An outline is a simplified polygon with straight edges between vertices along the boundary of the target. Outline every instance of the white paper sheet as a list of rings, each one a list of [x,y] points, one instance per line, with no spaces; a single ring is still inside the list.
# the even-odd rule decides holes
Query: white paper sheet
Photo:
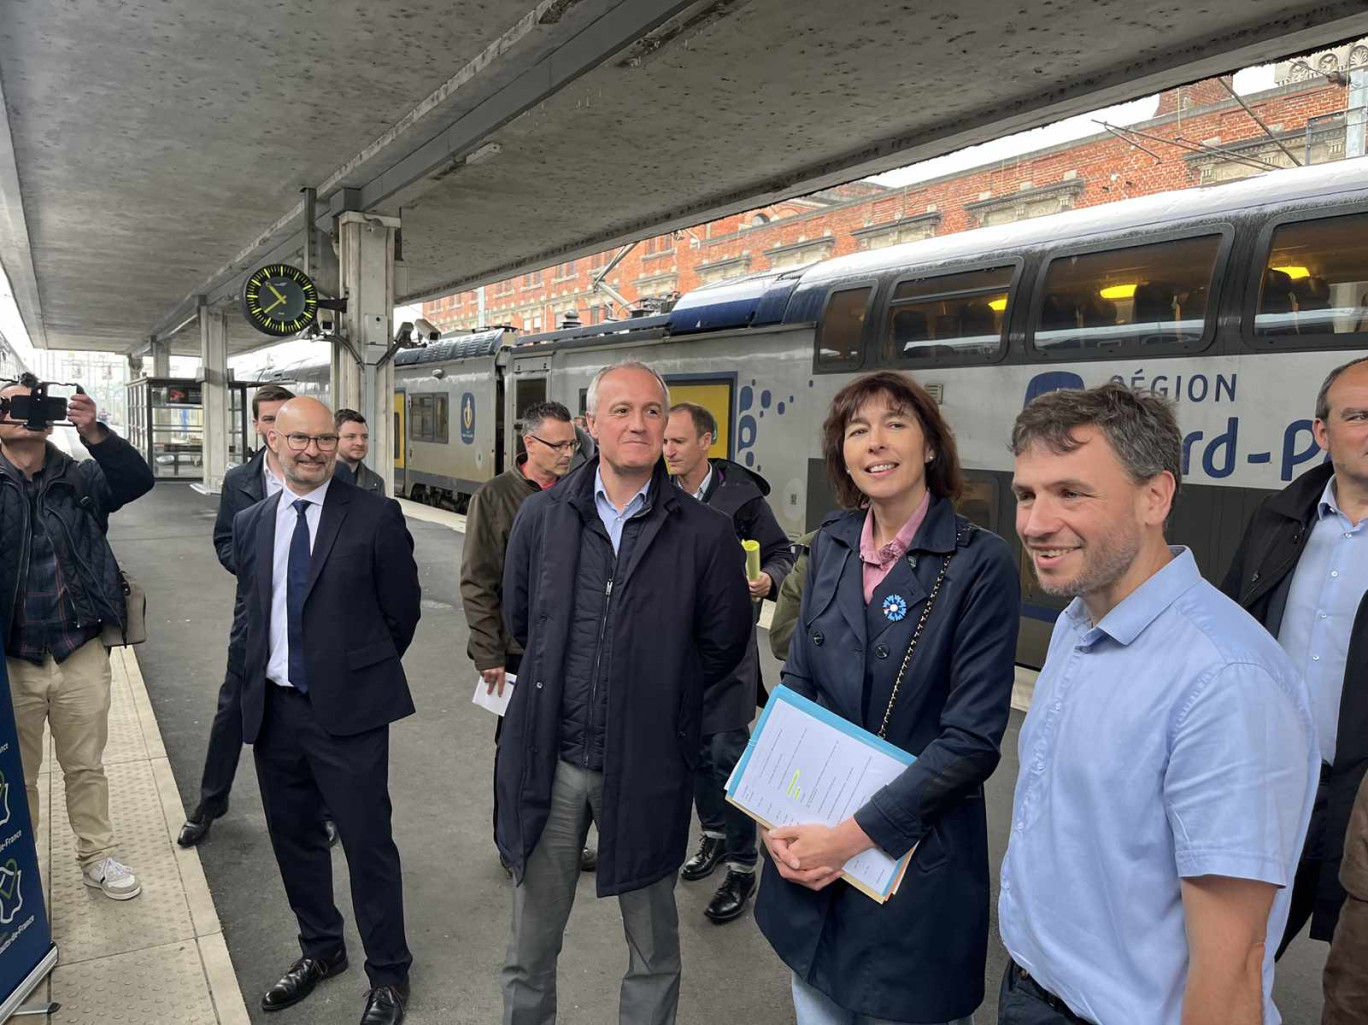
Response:
[[[875,738],[797,695],[775,693],[743,759],[729,780],[728,799],[757,820],[770,826],[817,823],[833,827],[849,818],[878,790],[903,772],[910,757],[900,751],[901,759],[883,749]],[[908,858],[895,859],[875,847],[848,861],[844,867],[846,879],[876,899],[885,900],[895,892]]]
[[[488,686],[482,678],[478,678],[473,698],[473,704],[486,709],[501,717],[505,715],[516,681],[516,674],[507,674],[502,696],[499,695],[497,687],[492,693],[488,693]]]

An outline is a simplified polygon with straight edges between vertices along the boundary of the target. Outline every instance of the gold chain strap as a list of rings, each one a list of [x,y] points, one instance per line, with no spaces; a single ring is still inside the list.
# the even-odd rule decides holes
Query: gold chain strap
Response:
[[[923,609],[917,625],[899,669],[878,735],[882,739],[886,739],[886,734],[897,699],[903,678],[931,612],[945,578],[948,566],[957,549],[953,549],[944,558],[937,576]]]

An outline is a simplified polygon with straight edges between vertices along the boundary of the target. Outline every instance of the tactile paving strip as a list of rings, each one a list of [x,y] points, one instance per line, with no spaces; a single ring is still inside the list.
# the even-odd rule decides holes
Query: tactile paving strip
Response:
[[[197,947],[191,940],[69,965],[58,965],[51,978],[51,999],[62,1004],[57,1018],[65,1025],[217,1025],[218,1021],[209,992]]]
[[[68,826],[62,780],[54,774],[52,785],[50,894],[54,935],[58,938],[62,965],[187,939],[193,947],[193,929],[175,857],[167,837],[165,821],[150,764],[146,761],[106,765],[110,787],[111,815],[118,845],[116,856],[133,870],[144,887],[139,897],[118,902],[85,885],[75,857],[75,839]]]

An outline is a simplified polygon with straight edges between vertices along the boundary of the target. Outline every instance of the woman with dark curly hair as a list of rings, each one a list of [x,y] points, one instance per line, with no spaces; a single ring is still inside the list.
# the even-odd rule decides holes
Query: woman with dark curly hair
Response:
[[[859,378],[836,394],[822,430],[823,452],[832,486],[845,509],[828,517],[811,544],[808,579],[784,674],[787,686],[915,756],[916,761],[844,823],[776,828],[764,834],[769,858],[755,912],[761,930],[791,970],[797,1025],[885,1025],[969,1022],[984,994],[990,887],[983,783],[995,769],[1009,714],[1019,613],[1019,579],[1012,553],[1004,540],[955,514],[963,479],[952,433],[928,392],[905,374],[883,372]],[[898,893],[881,906],[839,878],[847,860],[876,846],[894,858],[914,852]]]

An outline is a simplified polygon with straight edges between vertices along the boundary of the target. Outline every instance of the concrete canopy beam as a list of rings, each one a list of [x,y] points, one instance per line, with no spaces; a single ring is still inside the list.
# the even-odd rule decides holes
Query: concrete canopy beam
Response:
[[[303,0],[267,7],[245,0],[131,0],[112,8],[98,0],[13,0],[0,27],[0,72],[13,152],[9,174],[0,163],[2,209],[26,214],[27,246],[0,238],[0,250],[35,336],[57,347],[127,350],[149,336],[173,338],[177,353],[198,350],[193,332],[176,333],[201,293],[212,306],[230,303],[250,267],[302,250],[301,186],[315,187],[324,230],[336,208],[404,216],[405,301],[476,285],[632,239],[804,192],[1221,72],[1368,33],[1368,10],[1360,0],[1219,0],[1182,8],[1163,0],[956,0],[952,2],[793,0],[426,0],[317,7]],[[261,341],[234,330],[233,347]]]

